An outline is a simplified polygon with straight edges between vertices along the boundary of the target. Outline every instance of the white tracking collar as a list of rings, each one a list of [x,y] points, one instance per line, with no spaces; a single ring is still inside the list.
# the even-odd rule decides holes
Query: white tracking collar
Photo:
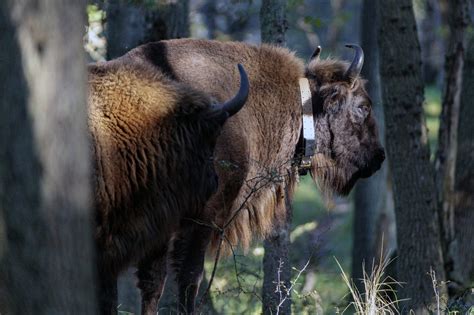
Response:
[[[299,83],[301,99],[301,103],[303,108],[303,125],[302,132],[304,140],[304,157],[310,157],[314,154],[315,136],[314,122],[312,106],[312,96],[308,79],[306,78],[300,78]]]

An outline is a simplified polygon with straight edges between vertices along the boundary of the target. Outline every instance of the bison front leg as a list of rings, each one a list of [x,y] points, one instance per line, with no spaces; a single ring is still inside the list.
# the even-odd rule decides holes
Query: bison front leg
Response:
[[[167,250],[163,249],[141,260],[138,265],[138,270],[136,274],[138,279],[138,287],[141,291],[142,301],[142,315],[157,315],[158,303],[162,295],[164,286],[166,281],[167,271]]]
[[[193,223],[190,223],[191,226],[183,228],[173,243],[173,249],[171,253],[177,282],[180,308],[180,313],[193,314],[194,312],[196,298],[203,273],[205,253],[211,237],[211,229],[203,226],[197,226]]]

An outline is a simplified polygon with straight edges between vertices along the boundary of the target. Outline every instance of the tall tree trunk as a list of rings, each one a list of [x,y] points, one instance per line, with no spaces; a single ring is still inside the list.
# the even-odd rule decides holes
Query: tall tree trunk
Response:
[[[387,252],[388,248],[384,247],[382,252],[382,244],[378,244],[378,240],[389,240],[394,237],[388,231],[389,219],[390,215],[386,206],[387,174],[387,163],[384,163],[380,171],[369,178],[360,180],[355,187],[354,204],[353,242],[352,253],[352,278],[360,292],[364,292],[364,284],[358,280],[363,278],[363,271],[362,266],[365,261],[365,268],[369,271],[374,262]],[[362,71],[362,76],[368,80],[367,89],[371,98],[379,129],[381,141],[384,145],[385,132],[383,110],[381,99],[381,94],[379,68],[379,57],[377,39],[377,29],[374,24],[378,23],[377,1],[364,0],[362,5],[361,24],[361,45],[365,53],[365,62]]]
[[[107,24],[106,28],[107,42],[107,56],[109,60],[120,56],[139,45],[144,43],[166,39],[188,37],[189,35],[189,0],[173,1],[168,0],[164,1],[157,1],[153,4],[147,4],[144,0],[136,1],[110,0],[107,5]]]
[[[422,108],[423,98],[423,82],[421,74],[421,56],[412,4],[411,0],[385,0],[379,2],[380,25],[379,32],[380,65],[384,111],[386,120],[386,141],[393,183],[397,231],[398,256],[396,261],[398,280],[405,284],[400,288],[398,298],[410,300],[403,302],[404,310],[413,309],[416,314],[428,314],[428,310],[435,305],[432,281],[428,275],[433,269],[439,282],[440,295],[446,294],[445,277],[438,218],[436,214],[437,206],[434,170],[430,162],[430,153]]]
[[[460,289],[465,289],[474,282],[474,228],[473,224],[474,220],[474,140],[472,135],[474,134],[474,107],[472,101],[474,98],[474,35],[470,35],[467,47],[464,64],[458,132],[456,161],[454,207],[455,205],[454,220],[454,237],[451,248],[453,263],[453,274],[455,279],[459,281]]]
[[[0,284],[4,301],[0,312],[11,314],[96,314],[96,300],[94,282],[94,248],[93,244],[90,163],[90,153],[88,140],[86,104],[86,72],[84,51],[82,45],[83,28],[85,24],[85,1],[33,0],[10,1],[0,2],[0,16],[2,49],[0,59],[0,84],[2,91],[0,101],[0,208],[4,216],[7,246],[1,260]]]
[[[438,147],[435,165],[437,174],[438,201],[440,205],[438,208],[441,227],[441,232],[446,274],[451,286],[455,286],[456,282],[460,282],[453,273],[452,251],[451,246],[455,236],[454,213],[454,193],[457,147],[457,138],[460,108],[461,98],[461,92],[463,76],[464,55],[466,43],[465,38],[466,29],[469,24],[470,0],[454,0],[447,3],[448,22],[450,30],[450,34],[447,46],[445,66],[445,79],[443,95],[442,110],[440,120]]]
[[[274,231],[264,242],[264,247],[265,251],[263,261],[264,277],[262,291],[262,308],[263,314],[291,314],[291,301],[288,297],[283,303],[281,295],[284,297],[291,293],[287,291],[291,284],[291,268],[289,260],[290,230],[292,211],[291,201],[288,189],[285,189],[285,204],[287,215],[286,223],[274,229]],[[283,46],[286,44],[285,33],[287,29],[286,10],[286,1],[282,0],[270,1],[272,0],[263,0],[260,8],[261,38],[262,42]]]

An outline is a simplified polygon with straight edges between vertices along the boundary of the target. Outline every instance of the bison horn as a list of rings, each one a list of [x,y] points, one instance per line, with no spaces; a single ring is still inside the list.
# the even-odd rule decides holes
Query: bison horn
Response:
[[[236,95],[231,99],[221,104],[218,104],[213,107],[212,112],[214,114],[221,113],[225,113],[227,117],[229,117],[235,114],[242,108],[246,101],[248,97],[249,91],[249,84],[248,77],[244,68],[241,64],[238,64],[238,68],[240,75],[240,87]]]
[[[355,50],[355,55],[353,60],[351,64],[347,70],[344,75],[344,78],[350,82],[352,84],[359,75],[362,69],[364,61],[364,54],[363,49],[359,46],[355,44],[347,44],[346,47],[351,48]]]
[[[319,59],[320,54],[322,49],[320,48],[322,47],[318,45],[314,51],[310,58],[310,62],[311,61],[314,59]]]

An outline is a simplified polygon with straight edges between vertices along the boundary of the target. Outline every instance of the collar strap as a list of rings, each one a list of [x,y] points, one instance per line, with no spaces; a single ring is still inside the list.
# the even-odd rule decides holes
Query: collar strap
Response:
[[[315,134],[313,113],[312,106],[312,96],[308,79],[306,78],[300,78],[299,81],[300,92],[301,98],[301,102],[303,110],[303,122],[301,130],[301,134],[299,144],[300,148],[296,151],[300,151],[301,157],[299,168],[302,175],[306,174],[308,169],[310,169],[311,165],[311,158],[314,154],[315,138]]]

